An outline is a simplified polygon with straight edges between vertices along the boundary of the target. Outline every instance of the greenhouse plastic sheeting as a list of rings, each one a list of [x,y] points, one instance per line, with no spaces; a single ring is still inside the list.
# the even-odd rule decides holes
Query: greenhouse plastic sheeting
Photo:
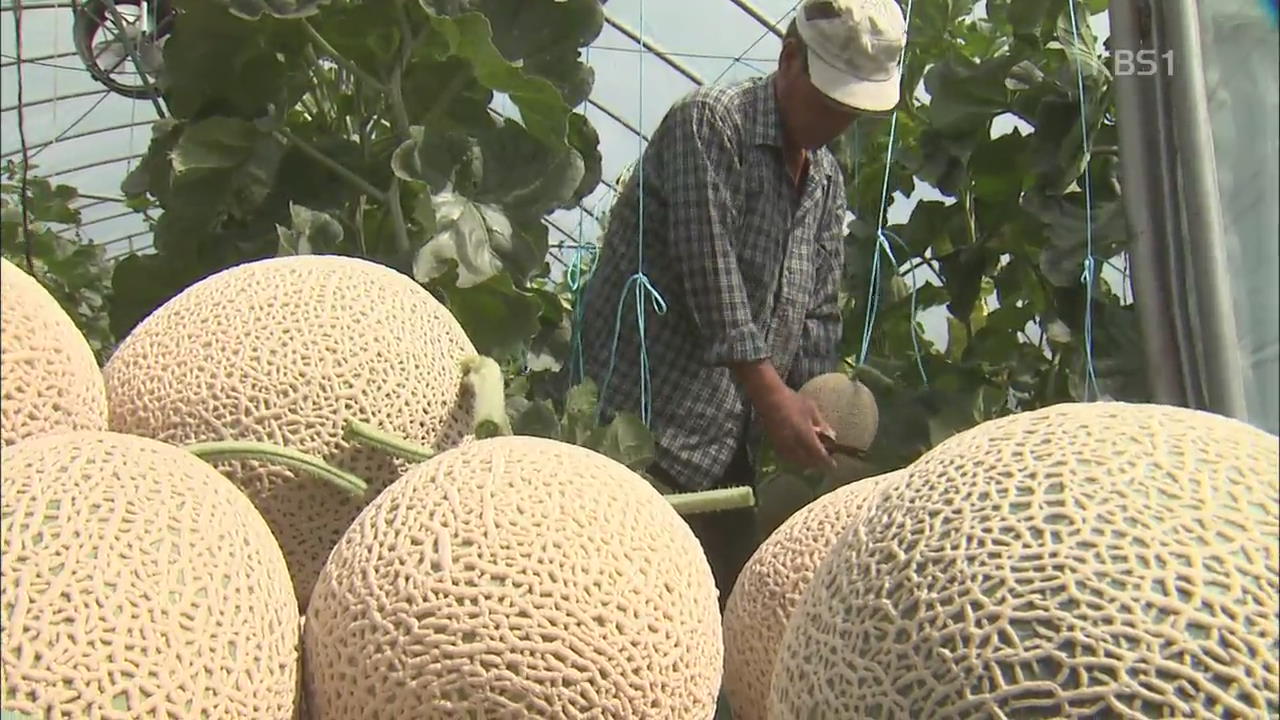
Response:
[[[1280,187],[1280,35],[1266,5],[1269,0],[1216,0],[1198,4],[1203,62],[1218,190],[1222,203],[1223,237],[1232,291],[1248,421],[1273,433],[1280,432],[1280,208],[1277,203]]]

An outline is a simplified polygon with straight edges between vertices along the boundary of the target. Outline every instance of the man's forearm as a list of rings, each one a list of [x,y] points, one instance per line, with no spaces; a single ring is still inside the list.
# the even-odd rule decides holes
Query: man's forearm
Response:
[[[777,372],[776,368],[768,358],[758,360],[729,364],[730,369],[738,383],[743,387],[753,405],[760,406],[764,400],[786,390],[787,386]]]

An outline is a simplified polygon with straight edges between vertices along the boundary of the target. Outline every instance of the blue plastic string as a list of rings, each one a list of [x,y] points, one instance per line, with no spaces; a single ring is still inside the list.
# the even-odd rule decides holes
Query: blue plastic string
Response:
[[[644,272],[644,220],[645,216],[644,149],[644,137],[637,134],[638,152],[637,171],[638,203],[638,234],[637,271],[627,279],[620,297],[615,322],[615,329],[608,372],[600,389],[600,401],[597,412],[598,423],[605,405],[604,399],[616,365],[618,345],[622,329],[623,304],[626,300],[626,290],[633,287],[640,358],[640,417],[647,428],[651,424],[652,406],[651,378],[646,336],[645,294],[650,295],[654,311],[660,315],[665,314],[667,305],[661,294]],[[644,119],[644,52],[639,57],[639,114],[641,126]],[[641,0],[639,12],[639,24],[640,44],[642,48],[645,29],[645,2]]]
[[[1086,256],[1084,262],[1084,268],[1081,278],[1085,285],[1086,292],[1084,326],[1084,344],[1086,371],[1086,384],[1084,390],[1084,400],[1088,402],[1091,387],[1096,397],[1102,397],[1096,375],[1093,354],[1093,315],[1092,311],[1096,263],[1094,258],[1090,164],[1090,148],[1088,136],[1084,78],[1081,60],[1077,52],[1076,65],[1083,155],[1085,162],[1083,173],[1083,188],[1085,196],[1086,230]],[[1081,48],[1077,20],[1077,0],[1071,0],[1069,9],[1073,36],[1077,49]]]
[[[884,234],[884,225],[889,195],[888,191],[898,114],[896,108],[891,115],[890,127],[881,194],[877,218],[877,240],[873,256],[868,292],[867,310],[865,316],[862,341],[857,364],[864,365],[869,352],[873,326],[878,304],[878,292],[881,251],[887,251],[892,259],[892,253]],[[904,19],[909,28],[913,2],[909,0]],[[905,66],[906,46],[905,42],[898,61],[900,68]]]
[[[928,376],[923,363],[922,354],[919,343],[919,331],[917,327],[917,300],[920,283],[913,283],[910,295],[910,317],[911,337],[915,362],[921,378],[923,387],[928,388],[929,384]],[[909,253],[911,248],[899,237],[887,229],[882,229],[881,234],[894,240],[903,249]],[[895,261],[895,267],[899,264]]]

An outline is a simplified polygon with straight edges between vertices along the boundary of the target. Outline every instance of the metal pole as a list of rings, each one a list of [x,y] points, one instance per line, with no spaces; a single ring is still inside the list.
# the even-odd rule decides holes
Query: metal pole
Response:
[[[1243,365],[1239,349],[1230,279],[1227,273],[1221,203],[1216,181],[1216,168],[1204,76],[1197,8],[1193,0],[1162,0],[1158,7],[1167,19],[1175,62],[1169,77],[1175,106],[1174,124],[1178,144],[1183,188],[1187,198],[1183,211],[1187,230],[1188,258],[1196,273],[1195,282],[1189,284],[1197,311],[1193,319],[1197,326],[1205,383],[1210,396],[1209,409],[1230,417],[1246,419],[1247,409],[1241,373]]]
[[[1186,286],[1181,254],[1176,251],[1176,239],[1182,235],[1178,209],[1177,171],[1174,162],[1176,146],[1171,125],[1172,111],[1163,75],[1117,74],[1113,81],[1117,109],[1122,196],[1131,232],[1130,253],[1133,268],[1131,276],[1136,311],[1143,339],[1146,375],[1152,399],[1161,404],[1203,408],[1207,400],[1198,372],[1187,295],[1174,289]],[[1164,50],[1159,25],[1152,16],[1150,0],[1112,0],[1109,7],[1112,53]]]

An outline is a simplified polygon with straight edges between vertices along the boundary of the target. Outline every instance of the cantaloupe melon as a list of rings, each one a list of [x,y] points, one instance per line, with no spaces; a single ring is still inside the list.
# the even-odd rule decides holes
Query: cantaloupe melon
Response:
[[[815,403],[824,419],[836,433],[835,440],[840,444],[860,450],[867,450],[874,441],[878,428],[878,407],[873,393],[859,381],[843,373],[833,372],[816,376],[804,383],[798,392]]]
[[[3,562],[0,566],[0,606],[3,612],[3,710],[46,720],[81,720],[85,718],[153,718],[175,720],[291,720],[297,703],[300,647],[298,612],[285,559],[266,523],[243,493],[212,467],[183,450],[141,437],[104,432],[76,431],[26,440],[4,449],[0,485]]]
[[[304,669],[312,720],[360,720],[366,718],[650,718],[706,720],[713,714],[722,675],[723,651],[718,600],[711,569],[695,535],[662,495],[640,476],[610,458],[578,446],[543,438],[501,435],[449,450],[415,467],[367,506],[336,546],[319,579],[307,613]]]
[[[103,377],[91,348],[82,333],[53,296],[30,275],[9,260],[0,258],[0,385],[3,391],[0,406],[0,434],[3,446],[9,446],[21,440],[64,431],[83,430],[105,430],[107,426],[107,406]]]
[[[772,718],[1119,718],[1257,718],[1277,715],[1278,675],[1280,440],[1239,421],[1179,407],[1102,402],[1061,404],[984,423],[943,441],[907,468],[907,478],[879,491],[874,510],[849,527],[820,565],[786,631],[772,680]]]
[[[299,600],[304,608],[313,583],[331,548],[365,502],[402,473],[408,465],[383,451],[344,440],[345,423],[354,418],[435,451],[461,442],[472,429],[472,402],[460,389],[461,361],[476,352],[457,321],[427,290],[402,273],[367,260],[339,256],[307,255],[266,259],[235,266],[192,285],[151,314],[130,333],[105,367],[111,428],[179,444],[225,440],[268,442],[313,455],[366,480],[370,490],[356,498],[306,473],[259,461],[218,461],[214,464],[248,493],[277,534],[291,567]]]
[[[775,657],[787,624],[814,572],[842,531],[872,505],[876,490],[885,482],[894,482],[904,474],[896,471],[843,486],[821,496],[799,509],[778,527],[755,551],[742,570],[726,604],[723,621],[725,644],[725,690],[735,720],[761,720],[766,717]]]

